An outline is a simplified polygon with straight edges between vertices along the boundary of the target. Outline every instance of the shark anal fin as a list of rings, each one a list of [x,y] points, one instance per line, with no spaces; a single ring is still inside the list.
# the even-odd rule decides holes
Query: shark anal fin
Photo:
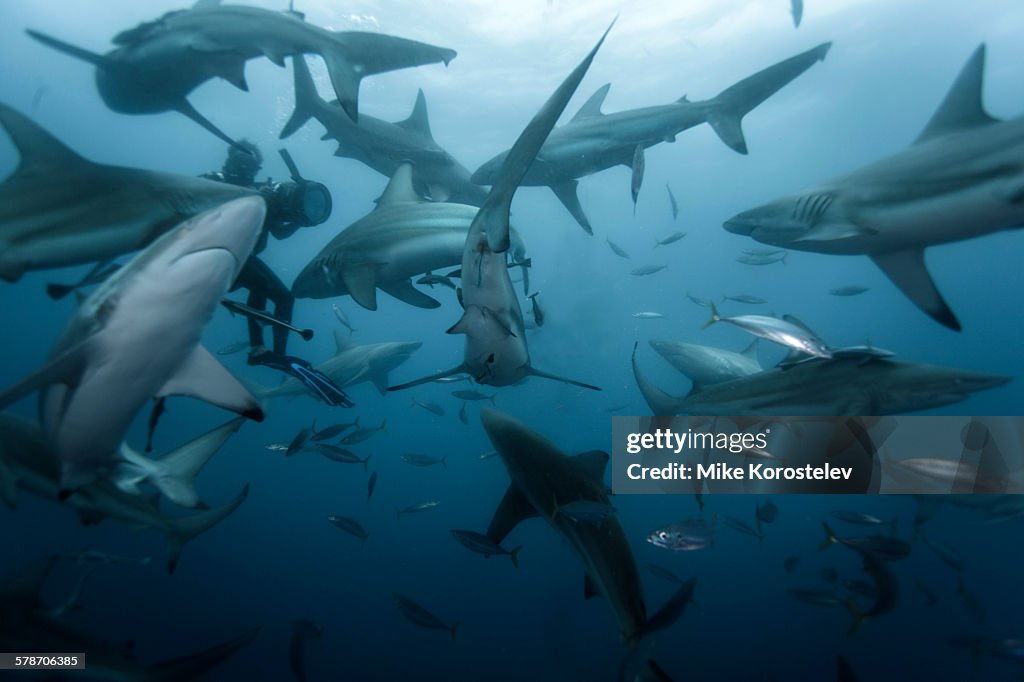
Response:
[[[370,310],[377,310],[376,290],[377,286],[376,279],[377,265],[373,263],[348,264],[341,268],[341,277],[349,293],[358,304]]]
[[[588,574],[584,573],[584,599],[589,599],[596,596],[603,596],[602,594]]]
[[[985,60],[985,45],[981,44],[972,54],[962,69],[940,106],[916,140],[915,144],[949,133],[987,125],[997,121],[984,110],[982,103],[982,90]]]
[[[160,398],[171,395],[178,395],[194,397],[234,412],[256,421],[263,421],[263,412],[254,396],[212,355],[204,347],[197,345],[193,351],[183,362],[177,371],[158,392],[156,397]]]
[[[578,198],[577,191],[578,182],[575,180],[570,180],[551,186],[552,191],[582,228],[589,234],[593,235],[593,229],[588,219],[583,210]]]
[[[440,302],[434,298],[420,291],[413,286],[410,280],[403,280],[384,283],[378,285],[381,290],[402,301],[410,305],[420,308],[431,309],[440,307]]]
[[[511,485],[497,508],[486,533],[489,538],[497,544],[501,543],[510,532],[522,521],[539,515],[536,509],[516,486]]]
[[[872,259],[878,266],[912,302],[942,325],[957,331],[961,331],[961,325],[935,285],[924,261],[923,249],[909,250],[870,255]]]

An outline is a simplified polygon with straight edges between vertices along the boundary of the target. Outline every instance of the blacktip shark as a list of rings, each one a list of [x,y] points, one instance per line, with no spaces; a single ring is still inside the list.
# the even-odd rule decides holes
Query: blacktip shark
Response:
[[[115,35],[112,42],[118,47],[103,56],[30,29],[28,35],[52,48],[95,65],[97,86],[103,101],[115,112],[130,114],[151,114],[177,110],[232,146],[236,143],[196,110],[186,98],[201,83],[218,76],[243,91],[249,90],[243,71],[247,60],[263,56],[282,67],[286,57],[314,52],[324,59],[336,94],[345,112],[354,120],[358,120],[358,91],[362,78],[399,69],[440,62],[447,64],[457,55],[454,50],[382,34],[347,31],[334,32],[306,23],[298,13],[235,5],[222,6],[219,0],[200,0],[189,9],[174,11]]]
[[[460,301],[465,309],[462,318],[446,332],[466,334],[464,361],[452,369],[397,386],[389,387],[389,391],[400,390],[455,374],[468,373],[477,383],[498,386],[514,385],[530,376],[547,378],[594,390],[602,390],[595,386],[553,375],[532,367],[526,339],[523,314],[508,271],[507,254],[511,244],[509,219],[512,199],[521,180],[527,173],[544,141],[575,91],[615,22],[613,21],[592,50],[558,87],[523,131],[502,164],[502,168],[482,207],[476,212],[465,238],[462,256]]]
[[[335,331],[334,335],[336,347],[336,354],[315,368],[340,387],[349,387],[365,382],[371,382],[383,396],[389,383],[388,374],[411,357],[413,353],[422,346],[422,342],[391,342],[357,345],[339,331]],[[293,378],[288,378],[279,385],[258,392],[261,398],[270,398],[301,395],[308,393],[308,388],[301,382]]]
[[[422,308],[438,308],[441,302],[412,285],[411,278],[428,272],[441,271],[461,263],[468,231],[479,209],[466,204],[425,201],[414,191],[412,166],[406,162],[398,167],[373,211],[338,233],[304,268],[293,283],[292,292],[297,298],[325,298],[350,294],[359,306],[376,311],[378,289],[410,305]],[[525,247],[514,229],[511,233],[513,261],[525,261]]]
[[[61,487],[63,495],[94,480],[116,463],[118,451],[135,416],[150,399],[176,395],[193,396],[261,422],[264,413],[256,400],[199,342],[199,336],[254,247],[264,221],[267,206],[261,197],[244,197],[190,219],[140,252],[82,303],[61,334],[42,368],[0,395],[0,409],[35,391],[40,392],[40,421],[61,463]]]
[[[511,483],[492,518],[486,536],[499,545],[521,521],[540,516],[571,546],[585,568],[584,597],[601,596],[606,598],[614,614],[623,643],[632,650],[644,650],[643,642],[656,632],[669,626],[679,617],[692,597],[695,581],[687,581],[660,611],[648,617],[638,570],[626,535],[617,517],[612,514],[599,523],[576,523],[568,515],[556,513],[558,507],[576,502],[608,503],[608,490],[603,481],[609,456],[605,452],[591,451],[572,457],[566,456],[556,445],[518,421],[496,410],[486,408],[481,411],[481,419],[488,436],[507,469]],[[649,667],[654,662],[644,661],[644,668]]]
[[[238,198],[258,195],[252,190],[206,179],[94,163],[84,159],[15,109],[0,102],[0,121],[21,156],[17,170],[0,184],[0,280],[17,281],[25,271],[102,261],[145,247],[162,234],[196,214]]]
[[[57,556],[45,556],[24,563],[6,577],[0,592],[0,609],[4,614],[0,627],[0,648],[15,651],[84,652],[87,671],[78,673],[91,679],[116,680],[124,682],[184,682],[199,678],[253,640],[258,632],[258,628],[203,650],[150,665],[138,662],[132,643],[104,639],[95,633],[54,615],[54,610],[46,605],[42,593],[48,578],[57,564]]]
[[[680,342],[657,340],[650,340],[649,345],[677,370],[691,380],[695,387],[719,383],[751,375],[764,370],[757,358],[758,339],[755,339],[743,352],[736,352],[709,346]]]
[[[794,364],[699,388],[683,398],[670,396],[647,380],[640,372],[634,347],[632,363],[635,379],[646,401],[655,415],[697,414],[704,415],[782,415],[807,416],[884,415],[910,413],[956,403],[966,399],[972,393],[1009,383],[1011,377],[894,360],[868,347],[861,352],[849,349],[830,358],[814,357]]]
[[[148,496],[126,492],[109,480],[100,480],[79,488],[64,500],[64,505],[74,508],[84,525],[96,524],[106,519],[116,520],[135,528],[152,528],[165,533],[168,547],[168,572],[174,572],[185,544],[224,520],[240,506],[248,494],[248,485],[234,499],[223,505],[185,516],[169,516],[162,512],[156,501]],[[19,488],[43,498],[56,502],[60,500],[61,463],[38,424],[24,418],[4,412],[0,414],[0,499],[12,510],[18,506],[17,492]],[[225,432],[238,427],[233,421],[187,443],[153,463],[161,474],[157,477],[164,492],[170,489],[195,492],[191,481],[198,469],[219,447]]]
[[[1024,116],[1003,122],[992,117],[983,109],[982,98],[985,46],[976,48],[930,121],[908,149],[837,178],[736,215],[724,224],[726,230],[764,243],[791,249],[841,255],[860,254],[869,256],[904,294],[937,322],[955,331],[962,327],[934,283],[924,261],[925,248],[1019,227],[1024,223],[1024,169],[1019,162],[1024,145]]]
[[[577,194],[577,179],[617,165],[624,165],[633,169],[634,189],[638,190],[636,179],[642,176],[643,150],[662,142],[673,142],[680,132],[707,122],[727,146],[743,155],[748,152],[741,126],[742,117],[826,56],[832,43],[824,43],[812,49],[771,66],[737,83],[710,100],[691,102],[685,95],[674,103],[605,114],[600,110],[611,85],[606,83],[588,99],[569,123],[552,131],[523,180],[525,186],[549,186],[583,229],[592,234],[593,230],[580,204]],[[493,184],[508,152],[503,152],[481,166],[472,176],[472,182],[485,185]]]
[[[300,54],[292,59],[295,78],[295,110],[279,136],[285,139],[303,126],[310,118],[315,118],[327,131],[322,139],[334,139],[339,143],[334,156],[353,158],[390,178],[403,162],[413,163],[413,183],[418,194],[430,196],[431,200],[480,206],[487,194],[486,190],[470,181],[470,173],[434,140],[430,127],[426,101],[423,91],[419,90],[410,116],[404,120],[393,123],[363,114],[356,123],[345,113],[337,102],[328,103],[319,96],[305,59]]]

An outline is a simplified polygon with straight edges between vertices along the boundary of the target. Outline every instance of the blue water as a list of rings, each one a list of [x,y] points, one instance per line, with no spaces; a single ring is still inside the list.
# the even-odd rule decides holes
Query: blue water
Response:
[[[570,452],[611,448],[610,406],[623,415],[647,413],[628,366],[632,345],[639,340],[642,366],[671,394],[690,388],[645,345],[649,339],[681,340],[739,349],[748,343],[741,331],[720,325],[701,331],[708,314],[685,297],[747,293],[764,297],[773,312],[797,314],[834,345],[876,344],[906,359],[1013,376],[1015,381],[934,413],[1020,415],[1023,400],[1021,233],[1008,232],[929,249],[928,266],[966,331],[948,332],[914,307],[866,258],[790,253],[787,264],[750,268],[733,259],[753,241],[724,232],[720,224],[735,213],[901,150],[917,136],[976,45],[988,43],[984,103],[990,114],[1007,119],[1022,112],[1024,6],[1017,2],[807,2],[802,26],[794,30],[786,2],[690,2],[342,3],[302,1],[309,22],[332,28],[380,31],[458,49],[455,61],[372,77],[360,89],[360,111],[394,122],[407,116],[419,86],[426,94],[434,137],[471,171],[508,145],[617,12],[620,18],[567,111],[572,112],[602,83],[612,82],[605,112],[712,96],[742,77],[825,41],[834,41],[830,55],[745,118],[748,157],[729,151],[706,125],[647,151],[645,181],[634,218],[627,167],[616,167],[580,181],[580,198],[596,229],[588,237],[546,188],[524,188],[516,195],[512,217],[533,256],[532,289],[541,289],[548,321],[528,337],[535,367],[603,386],[599,394],[536,379],[498,391],[497,404]],[[112,523],[82,528],[72,511],[22,493],[17,511],[0,510],[0,570],[9,571],[30,557],[91,547],[154,561],[100,569],[90,579],[71,622],[111,641],[134,640],[141,661],[162,661],[260,626],[258,639],[205,677],[211,680],[288,680],[289,621],[307,617],[326,629],[306,655],[309,680],[611,680],[623,653],[610,611],[602,599],[584,601],[580,562],[545,522],[526,521],[505,543],[524,546],[517,571],[506,558],[474,556],[448,536],[453,527],[484,531],[509,481],[499,458],[479,460],[491,447],[471,403],[469,426],[459,423],[453,384],[432,384],[384,397],[366,383],[353,389],[355,411],[332,410],[305,398],[275,402],[265,424],[247,424],[210,463],[197,482],[202,498],[215,506],[251,483],[250,497],[234,515],[187,547],[176,573],[165,574],[163,537]],[[673,556],[643,541],[653,528],[699,513],[692,497],[617,496],[614,501],[642,572],[649,612],[669,598],[672,586],[645,571],[651,561],[698,579],[695,605],[658,640],[655,657],[676,680],[834,680],[836,655],[848,658],[862,680],[1019,680],[1020,664],[970,656],[945,644],[955,632],[1020,637],[1019,522],[982,526],[979,516],[945,508],[928,526],[929,537],[953,546],[967,559],[966,585],[985,607],[985,622],[974,620],[956,594],[956,574],[920,543],[895,569],[903,587],[899,607],[849,636],[847,609],[810,607],[786,594],[790,587],[825,587],[819,569],[835,566],[843,577],[863,577],[856,554],[838,546],[818,553],[822,519],[837,508],[899,518],[900,535],[909,538],[916,503],[904,498],[784,497],[762,543],[720,526],[714,549]],[[224,145],[181,115],[125,116],[108,111],[96,93],[91,67],[32,42],[22,31],[30,26],[102,53],[116,32],[180,6],[163,0],[62,3],[7,0],[0,32],[0,96],[90,160],[195,175],[220,168]],[[263,256],[287,283],[335,233],[370,211],[388,180],[353,160],[337,158],[314,121],[286,142],[305,176],[326,183],[335,198],[331,221],[269,246]],[[291,71],[257,59],[247,65],[248,94],[219,81],[202,85],[189,99],[229,134],[257,142],[267,159],[262,173],[281,179],[288,173],[276,155],[277,134],[293,108]],[[383,295],[376,313],[337,298],[356,328],[355,342],[423,341],[423,347],[390,377],[397,384],[458,363],[463,339],[443,333],[460,315],[453,292],[434,289],[444,306],[420,311]],[[0,288],[4,319],[0,386],[9,386],[41,363],[74,307],[45,297],[44,282],[76,280],[89,266],[34,273]],[[369,503],[362,467],[337,465],[311,453],[287,459],[263,446],[290,439],[304,425],[349,421],[355,413],[366,426],[387,418],[388,429],[357,448],[380,478]],[[180,399],[171,402],[153,444],[162,453],[227,418],[212,406]],[[333,353],[331,301],[300,300],[294,320],[318,333],[308,345],[293,339],[290,350],[317,361]],[[395,612],[392,591],[408,595],[448,622],[461,622],[456,645],[445,632],[419,629]],[[220,311],[203,335],[212,350],[246,338],[243,322]],[[709,496],[705,511],[753,520],[755,497]],[[269,385],[279,380],[270,370],[249,368],[242,353],[222,359],[239,377]],[[364,547],[326,522],[330,513],[354,517],[370,532]],[[412,451],[447,456],[448,467],[411,468],[398,455]],[[74,568],[63,565],[46,589],[58,601],[73,582]],[[395,509],[426,500],[441,501],[437,509],[396,520]],[[0,175],[14,170],[18,154],[0,135]],[[861,297],[835,298],[827,290],[850,283],[872,287]],[[677,229],[689,232],[681,242],[651,251],[655,239]],[[631,277],[632,267],[665,262],[669,269],[649,277]],[[410,397],[443,405],[443,418],[409,405]],[[939,603],[928,608],[914,578],[934,589]],[[128,437],[138,447],[145,440],[145,414]],[[666,182],[680,202],[679,219],[671,221]],[[610,253],[606,236],[634,255],[628,262]],[[795,574],[783,571],[784,557],[803,557]],[[329,92],[326,71],[314,64],[322,96]],[[34,402],[26,399],[12,411],[34,417]],[[634,320],[639,310],[662,312],[662,320]],[[761,348],[764,364],[781,359],[781,351]],[[722,311],[748,312],[754,309],[726,303]]]

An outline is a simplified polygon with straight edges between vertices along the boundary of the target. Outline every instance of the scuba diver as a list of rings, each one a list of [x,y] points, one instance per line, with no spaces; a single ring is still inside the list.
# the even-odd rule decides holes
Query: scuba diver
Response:
[[[233,313],[239,313],[247,317],[251,349],[248,359],[249,365],[264,365],[287,373],[302,381],[314,396],[332,406],[352,407],[354,403],[325,375],[314,369],[308,361],[286,354],[289,333],[294,330],[308,340],[312,337],[312,330],[301,330],[291,326],[294,298],[290,291],[264,261],[256,256],[266,248],[269,233],[279,240],[287,239],[300,228],[323,224],[332,212],[331,194],[323,184],[302,178],[289,153],[284,148],[279,151],[291,174],[291,181],[275,182],[271,179],[257,184],[255,178],[262,165],[263,157],[257,146],[250,141],[242,140],[230,148],[221,171],[202,175],[204,178],[253,189],[262,195],[267,205],[267,213],[262,232],[251,255],[245,263],[230,291],[245,288],[249,293],[246,305],[226,300],[223,304]],[[272,351],[264,346],[263,325],[272,325]],[[268,301],[274,304],[273,316],[266,309]]]

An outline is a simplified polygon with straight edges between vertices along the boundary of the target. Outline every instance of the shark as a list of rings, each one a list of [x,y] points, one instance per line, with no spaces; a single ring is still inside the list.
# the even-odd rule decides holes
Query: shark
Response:
[[[552,131],[523,180],[525,186],[548,186],[585,231],[592,234],[593,229],[578,199],[577,188],[579,178],[619,165],[631,167],[634,178],[640,176],[644,161],[643,150],[662,142],[673,142],[679,133],[706,122],[727,146],[741,154],[747,154],[747,144],[740,124],[744,116],[772,95],[826,56],[832,43],[824,43],[812,49],[773,65],[731,86],[712,99],[692,102],[685,95],[674,103],[646,107],[607,114],[602,112],[602,106],[611,86],[606,83],[594,93],[567,124]],[[483,185],[493,184],[508,152],[503,152],[485,163],[472,174],[471,181]]]
[[[457,161],[434,140],[430,126],[425,95],[420,88],[411,113],[407,119],[393,123],[362,114],[357,124],[346,114],[337,101],[329,103],[319,96],[305,59],[299,55],[292,59],[295,78],[295,111],[282,130],[280,138],[286,138],[302,127],[311,118],[315,118],[327,131],[322,139],[334,139],[339,143],[334,156],[353,158],[390,178],[401,164],[408,161],[413,164],[413,182],[417,193],[430,196],[431,200],[480,206],[487,194],[486,190],[470,181],[470,172]]]
[[[690,379],[697,386],[708,385],[752,375],[763,370],[757,357],[757,338],[745,350],[739,353],[709,346],[680,342],[657,340],[649,341],[650,346],[677,370]]]
[[[1009,382],[1012,377],[902,361],[880,355],[872,348],[860,352],[850,349],[832,358],[813,357],[798,363],[707,386],[698,387],[685,397],[671,397],[643,376],[638,366],[635,345],[632,360],[634,376],[648,405],[656,415],[696,414],[705,415],[776,415],[809,416],[884,415],[910,413],[962,402],[972,393],[997,387]]]
[[[598,523],[575,522],[568,514],[556,513],[560,507],[579,501],[608,505],[608,490],[603,481],[609,455],[602,451],[590,451],[571,457],[562,452],[555,444],[511,417],[493,409],[486,408],[481,411],[481,420],[487,434],[507,470],[511,482],[493,516],[485,535],[498,545],[523,521],[535,517],[543,518],[572,549],[584,567],[584,597],[602,596],[607,600],[616,620],[623,643],[632,650],[645,650],[644,641],[656,632],[669,626],[680,616],[692,597],[696,581],[686,581],[660,611],[648,617],[639,574],[626,533],[615,514]]]
[[[17,170],[0,184],[0,280],[16,282],[26,271],[105,261],[142,248],[192,216],[238,198],[258,195],[252,190],[215,181],[139,169],[99,164],[84,159],[14,108],[0,102],[0,121],[21,156]]]
[[[64,500],[64,505],[74,509],[83,525],[94,525],[106,519],[113,519],[134,528],[153,528],[166,534],[168,549],[167,569],[174,573],[185,544],[217,525],[233,513],[248,496],[248,485],[233,499],[223,505],[184,516],[169,516],[161,510],[156,499],[136,492],[127,492],[110,480],[100,480],[79,488]],[[43,431],[36,422],[3,411],[0,415],[0,498],[9,509],[17,509],[19,489],[55,502],[60,499],[61,465],[57,455],[51,448]],[[162,460],[152,463],[161,470],[160,485],[165,492],[173,484],[177,489],[193,491],[192,480],[197,462],[200,467],[218,448],[226,427],[220,427],[170,452]],[[226,426],[229,430],[238,428],[236,424],[229,422]]]
[[[514,385],[533,375],[595,390],[599,387],[544,372],[532,366],[525,335],[525,325],[521,307],[508,272],[507,252],[511,247],[510,213],[512,200],[522,178],[526,175],[543,143],[575,91],[615,22],[613,21],[596,45],[559,86],[528,124],[503,162],[501,171],[482,206],[475,214],[465,238],[462,255],[460,301],[464,310],[462,317],[446,333],[466,335],[463,362],[449,370],[390,388],[390,391],[400,390],[456,374],[468,373],[477,383],[495,386]]]
[[[395,172],[373,211],[338,233],[301,271],[292,285],[292,293],[298,298],[324,298],[349,295],[364,308],[376,311],[378,289],[410,305],[422,308],[438,308],[441,302],[412,285],[411,278],[428,272],[439,271],[460,265],[468,231],[478,211],[478,207],[459,203],[425,201],[414,190],[412,165],[404,162]],[[512,256],[515,262],[525,262],[525,247],[517,232],[511,230]]]
[[[335,331],[336,354],[319,365],[315,368],[340,387],[349,387],[365,382],[371,382],[383,396],[389,383],[388,374],[411,357],[413,353],[422,346],[422,342],[390,342],[356,345],[339,331]],[[260,398],[270,398],[302,395],[308,393],[306,386],[294,378],[289,378],[277,386],[259,391]]]
[[[27,34],[45,45],[95,66],[98,93],[111,110],[127,114],[147,114],[178,111],[231,145],[236,143],[188,103],[187,96],[198,86],[216,76],[247,92],[244,70],[247,60],[264,56],[283,68],[287,56],[315,53],[324,59],[336,94],[346,114],[358,121],[358,91],[363,77],[431,63],[449,63],[457,54],[454,50],[378,33],[346,31],[334,32],[306,23],[296,11],[283,12],[238,5],[222,5],[219,0],[200,0],[189,9],[174,11],[115,35],[112,41],[117,47],[103,56],[30,29]]]
[[[235,200],[190,219],[158,239],[121,268],[83,302],[63,330],[43,367],[0,395],[0,410],[31,393],[39,392],[40,421],[61,463],[61,495],[94,481],[116,464],[118,451],[135,416],[150,399],[178,395],[196,397],[260,422],[264,414],[256,399],[199,342],[200,334],[251,252],[262,229],[267,206],[261,197],[247,197]]]
[[[839,255],[867,255],[917,307],[946,328],[961,331],[961,324],[941,294],[927,268],[923,252],[930,246],[959,241],[1024,225],[1024,168],[1019,161],[1024,150],[1024,115],[1004,122],[989,115],[982,105],[982,90],[986,51],[981,44],[969,58],[937,110],[909,148],[841,176],[736,215],[723,224],[727,231],[788,249]]]
[[[57,556],[45,556],[25,562],[7,576],[0,590],[0,608],[5,616],[0,625],[0,648],[13,651],[84,652],[88,678],[95,679],[148,682],[181,682],[197,679],[255,639],[258,628],[203,650],[150,665],[141,663],[136,657],[132,643],[118,642],[105,639],[93,631],[72,624],[60,617],[55,616],[43,599],[42,592],[58,561]]]

